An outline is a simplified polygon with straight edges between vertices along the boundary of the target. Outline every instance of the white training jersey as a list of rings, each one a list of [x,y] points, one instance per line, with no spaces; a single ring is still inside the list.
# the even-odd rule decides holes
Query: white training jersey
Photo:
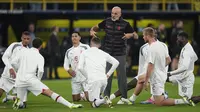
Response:
[[[179,74],[179,75],[183,77],[183,78],[189,76],[187,75],[193,74],[195,62],[196,60],[197,62],[198,58],[196,54],[193,49],[193,48],[189,42],[182,48],[179,58],[178,67],[179,69],[182,65],[183,66],[187,68],[187,70]]]
[[[139,54],[139,62],[138,75],[142,75],[146,73],[147,70],[145,69],[148,67],[144,67],[148,65],[146,64],[147,62],[148,53],[149,45],[148,43],[147,43],[145,44],[144,45],[140,47]]]
[[[107,76],[105,75],[109,75],[110,76],[112,74],[119,64],[119,63],[115,58],[111,56],[107,53],[95,47],[91,47],[91,48],[83,52],[80,57],[78,68],[81,72],[85,69],[86,75],[89,84],[95,81],[103,80],[107,80]],[[106,74],[106,64],[107,62],[111,64],[112,64],[112,66],[110,70]]]
[[[43,56],[39,53],[39,50],[35,48],[30,48],[32,49],[23,49],[18,53],[16,57],[13,58],[12,62],[11,62],[13,66],[18,65],[19,65],[19,66],[16,78],[16,87],[21,87],[26,86],[26,82],[33,79],[41,79],[42,76],[44,71],[44,60]]]
[[[144,45],[140,47],[139,54],[139,65],[138,72],[138,76],[146,74],[147,70],[148,62],[147,58],[148,60],[148,56],[149,44],[148,43],[144,44]],[[165,44],[164,44],[166,49],[166,53],[169,54],[167,45]],[[168,66],[164,67],[166,68],[166,71],[168,71]],[[159,42],[161,41],[156,40]]]
[[[70,68],[71,65],[72,70],[75,71],[76,75],[75,77],[72,77],[72,80],[76,82],[78,82],[86,80],[86,78],[80,73],[81,72],[77,70],[77,65],[78,67],[79,60],[81,53],[91,47],[88,46],[90,45],[80,43],[79,46],[75,47],[73,46],[69,49],[66,51],[64,62],[64,67],[67,72]]]
[[[16,79],[11,78],[9,70],[9,69],[13,68],[17,73],[18,66],[13,67],[11,64],[11,60],[15,57],[16,57],[16,54],[23,48],[26,48],[24,47],[23,47],[22,42],[15,42],[13,43],[7,48],[2,57],[3,63],[4,61],[5,67],[3,73],[2,72],[2,77],[7,78],[14,81]]]
[[[168,48],[167,48],[165,43],[158,41],[154,42],[149,46],[148,60],[148,63],[150,63],[154,65],[154,69],[152,75],[151,73],[150,80],[151,84],[160,82],[163,83],[165,82],[167,78],[166,63],[166,58],[169,57],[168,50]]]

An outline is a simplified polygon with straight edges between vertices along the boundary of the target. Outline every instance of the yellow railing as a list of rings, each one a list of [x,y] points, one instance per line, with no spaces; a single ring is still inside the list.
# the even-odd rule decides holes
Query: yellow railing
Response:
[[[94,3],[103,4],[104,8],[104,11],[107,11],[108,9],[108,4],[118,3],[119,4],[132,4],[133,6],[133,11],[137,11],[137,4],[162,4],[162,11],[166,11],[166,5],[169,3],[183,3],[190,4],[191,6],[191,10],[189,11],[194,11],[196,9],[198,10],[200,8],[199,3],[200,5],[200,0],[0,0],[0,3],[9,3],[10,5],[10,10],[11,10],[15,9],[13,8],[15,3],[41,3],[43,7],[43,10],[46,10],[46,4],[49,3],[69,3],[73,4],[73,10],[76,11],[77,11],[78,7],[78,4],[90,3]]]

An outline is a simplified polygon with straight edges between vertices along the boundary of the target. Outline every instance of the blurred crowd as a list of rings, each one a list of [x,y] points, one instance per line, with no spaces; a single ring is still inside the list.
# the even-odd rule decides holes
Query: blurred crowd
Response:
[[[43,4],[41,3],[33,3],[29,2],[31,3],[14,3],[14,9],[17,10],[28,10],[39,11],[43,9]],[[47,3],[46,5],[46,9],[49,10],[73,10],[73,4],[68,3],[59,3],[61,4],[54,2],[56,3]],[[176,10],[174,11],[185,10],[191,10],[191,8],[192,8],[190,3],[180,3],[182,4],[174,3],[169,3],[165,5],[167,6],[166,7],[167,11]],[[162,4],[156,3],[149,4],[145,3],[145,4],[140,3],[142,4],[137,4],[137,10],[144,10],[157,11],[162,10]],[[78,10],[103,10],[104,8],[103,2],[102,4],[88,3],[84,3],[86,4],[78,4]],[[111,9],[113,6],[118,5],[125,10],[131,10],[133,9],[133,5],[131,4],[109,4],[107,5],[108,9]],[[1,3],[0,5],[0,9],[9,9],[10,5],[5,3]],[[28,0],[30,1],[32,0]]]

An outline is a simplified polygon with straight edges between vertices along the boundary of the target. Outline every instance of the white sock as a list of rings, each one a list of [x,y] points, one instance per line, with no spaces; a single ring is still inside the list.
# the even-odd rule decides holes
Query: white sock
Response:
[[[8,100],[13,100],[13,102],[16,98],[16,96],[8,95],[6,96]]]
[[[134,93],[129,99],[132,101],[135,101],[136,100],[138,96],[137,97]]]
[[[111,94],[110,96],[110,100],[112,100],[116,98],[115,94]]]
[[[188,104],[190,102],[186,102],[182,99],[175,99],[175,105],[180,104]]]
[[[66,100],[61,96],[60,97],[57,93],[53,93],[51,96],[51,98],[55,101],[69,107],[73,106],[72,105],[72,104]]]
[[[94,102],[97,107],[100,106],[100,105],[105,103],[106,102],[105,99],[96,99]]]

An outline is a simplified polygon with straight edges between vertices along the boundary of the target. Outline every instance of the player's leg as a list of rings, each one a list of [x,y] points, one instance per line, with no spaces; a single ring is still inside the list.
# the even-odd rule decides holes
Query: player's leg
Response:
[[[81,97],[80,98],[81,89],[82,91],[81,83],[72,81],[71,83],[72,87],[72,97],[73,101],[76,101],[74,102],[79,101],[80,101]]]
[[[89,83],[88,86],[88,92],[89,100],[93,108],[94,106],[94,108],[98,107],[106,102],[106,101],[103,97],[103,99],[100,98],[101,88],[101,81],[94,81],[96,82]],[[105,97],[107,97],[106,95]]]
[[[66,106],[67,106],[72,109],[75,108],[80,108],[84,107],[80,104],[73,104],[68,101],[58,94],[54,92],[49,89],[43,89],[43,90],[42,94],[52,98],[53,100]]]
[[[188,101],[191,106],[195,106],[195,104],[191,99],[193,92],[194,79],[195,81],[194,76],[193,74],[190,74],[188,77],[181,81],[178,81],[179,95],[182,96],[186,103]]]
[[[88,92],[88,85],[86,81],[84,81],[83,83],[82,81],[82,86],[84,93],[83,91],[84,95],[84,97],[82,94],[82,98],[86,101],[86,100],[89,101]]]
[[[64,99],[63,97],[52,91],[44,84],[39,80],[37,79],[35,79],[31,81],[30,80],[30,84],[31,86],[27,88],[27,89],[33,93],[33,94],[37,96],[42,93],[42,94],[52,98],[53,100],[64,105],[69,107],[70,108],[79,108],[84,107],[80,104],[73,104]]]
[[[140,93],[142,92],[145,79],[146,75],[140,75],[138,78],[138,82],[135,89],[133,94],[129,99],[130,101],[135,102],[135,101]]]
[[[105,103],[105,100],[100,98],[100,89],[101,89],[100,85],[100,81],[94,81],[96,82],[89,83],[88,86],[88,92],[89,100],[91,104],[91,106],[95,108],[100,106],[101,104]]]
[[[27,89],[26,87],[18,87],[16,88],[17,90],[17,99],[16,97],[15,101],[13,105],[13,109],[24,108],[25,108],[25,107],[23,103],[24,96],[26,95]]]
[[[0,80],[0,99],[2,97],[3,93],[4,93],[6,88],[5,87],[4,81],[5,82],[4,78],[1,77]]]
[[[0,88],[3,90],[0,90],[0,98],[1,96],[5,90],[6,93],[9,93],[13,88],[14,86],[14,81],[11,81],[5,78],[1,78],[0,81]],[[13,100],[14,101],[16,97],[16,96],[11,95],[7,94],[6,95],[5,99],[4,97],[2,101],[4,103],[5,103],[10,100]]]
[[[12,89],[12,95],[8,94],[6,94],[6,96],[7,100],[11,100],[15,101],[15,100],[17,97],[16,98],[17,94],[17,90],[14,86]]]
[[[154,104],[158,106],[171,106],[181,104],[189,104],[189,101],[188,100],[180,99],[175,99],[165,98],[164,94],[163,96],[164,90],[164,83],[157,83],[155,84],[151,84],[151,93],[153,94],[154,98]]]
[[[127,91],[128,91],[136,87],[137,83],[137,79],[135,76],[131,81],[127,83]],[[117,97],[121,96],[121,95],[119,88],[116,92],[110,95],[110,100],[112,100],[116,98]]]
[[[3,95],[4,91],[1,87],[0,90],[0,99],[2,95]]]
[[[190,75],[182,81],[178,83],[180,84],[178,85],[179,87],[179,95],[183,97],[185,96],[189,98],[190,100],[193,94],[193,89],[195,78],[193,74],[192,74]]]
[[[100,83],[100,88],[101,86],[100,90],[100,94],[103,93],[107,85],[107,80],[101,80]],[[106,95],[103,99],[106,101],[104,103],[108,105],[108,107],[113,108],[112,102],[111,101],[109,97],[107,96]]]
[[[14,101],[15,101],[16,98],[17,97],[8,93],[5,94],[7,95],[3,98],[2,103],[5,103],[11,100]]]

